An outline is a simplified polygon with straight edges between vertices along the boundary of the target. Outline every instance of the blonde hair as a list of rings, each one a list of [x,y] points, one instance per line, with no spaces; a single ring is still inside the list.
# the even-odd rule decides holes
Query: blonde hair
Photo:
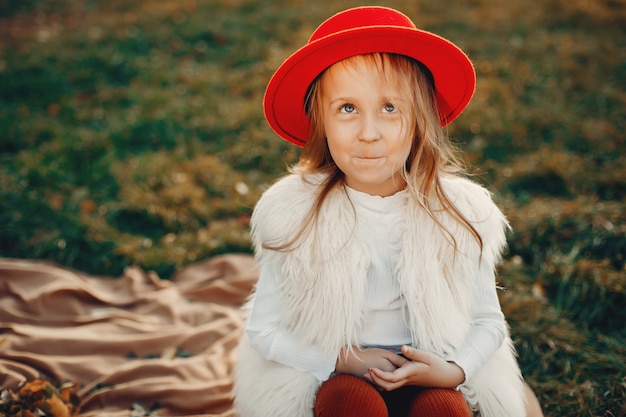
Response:
[[[408,191],[427,211],[432,219],[443,229],[457,249],[456,239],[441,223],[435,213],[444,211],[448,213],[470,231],[482,248],[482,238],[476,229],[447,196],[441,182],[442,175],[451,175],[463,173],[464,169],[456,149],[442,128],[435,97],[434,80],[428,68],[418,61],[403,55],[384,53],[374,53],[347,58],[340,62],[348,68],[363,62],[374,66],[386,80],[399,86],[401,91],[409,92],[411,102],[409,118],[412,141],[411,150],[401,173],[407,184]],[[321,81],[324,71],[310,85],[304,104],[307,115],[311,123],[309,134],[297,164],[291,168],[291,172],[301,175],[306,180],[307,174],[323,173],[327,175],[316,196],[316,200],[300,231],[290,242],[270,249],[281,250],[289,250],[302,236],[310,225],[314,223],[326,198],[335,187],[344,185],[344,175],[331,157],[325,135],[323,122]]]

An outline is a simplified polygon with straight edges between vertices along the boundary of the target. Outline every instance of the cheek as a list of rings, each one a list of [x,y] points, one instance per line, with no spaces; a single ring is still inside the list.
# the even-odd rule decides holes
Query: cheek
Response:
[[[345,126],[340,128],[335,124],[326,124],[325,135],[328,147],[333,157],[338,156],[349,151],[352,144],[350,139],[350,135],[346,131]]]
[[[409,137],[399,141],[395,145],[395,150],[396,158],[398,162],[404,164],[409,157],[412,147],[412,142]]]
[[[385,126],[388,138],[390,138],[390,146],[393,146],[396,151],[408,154],[411,150],[412,142],[411,123],[404,116],[400,120],[396,120],[390,123]]]
[[[342,164],[342,158],[344,158],[347,152],[345,145],[342,145],[341,142],[332,139],[332,135],[331,139],[327,139],[327,144],[331,158],[333,159],[338,166]]]

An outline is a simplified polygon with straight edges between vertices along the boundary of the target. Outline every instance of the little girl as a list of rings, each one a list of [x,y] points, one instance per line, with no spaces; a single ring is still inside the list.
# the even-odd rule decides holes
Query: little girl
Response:
[[[356,416],[451,416],[514,417],[526,415],[524,385],[497,297],[494,270],[505,244],[506,220],[484,188],[460,176],[460,165],[442,127],[457,117],[469,102],[476,86],[472,63],[458,47],[437,35],[417,29],[407,17],[391,8],[363,7],[344,11],[321,23],[307,44],[281,64],[269,83],[264,100],[265,117],[279,136],[303,148],[298,164],[264,193],[253,212],[252,237],[261,271],[258,285],[249,305],[249,319],[241,342],[234,390],[235,404],[242,416]]]

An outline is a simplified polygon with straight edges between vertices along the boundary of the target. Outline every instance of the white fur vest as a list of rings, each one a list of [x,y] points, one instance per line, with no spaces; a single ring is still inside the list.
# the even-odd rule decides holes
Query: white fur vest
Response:
[[[259,200],[252,218],[252,235],[258,261],[276,263],[287,278],[280,290],[286,309],[284,325],[303,341],[337,355],[342,347],[356,344],[364,310],[368,255],[355,232],[354,210],[344,189],[337,187],[331,192],[321,208],[315,227],[304,234],[292,251],[276,251],[263,249],[264,243],[274,246],[287,243],[298,233],[315,200],[317,187],[325,177],[289,175],[270,187]],[[409,314],[413,343],[415,347],[445,356],[460,347],[470,329],[470,311],[473,280],[481,254],[477,241],[468,230],[442,210],[433,210],[440,224],[436,223],[421,204],[407,195],[406,214],[396,226],[404,230],[397,273]],[[235,404],[242,417],[310,417],[319,382],[311,375],[263,358],[244,335],[241,341],[234,388]],[[511,341],[508,336],[503,345],[482,368],[461,389],[469,405],[482,417],[524,417],[525,413],[522,379]],[[483,241],[482,256],[494,269],[505,243],[506,220],[485,189],[469,180],[454,177],[442,180],[443,187],[449,198],[478,231]]]

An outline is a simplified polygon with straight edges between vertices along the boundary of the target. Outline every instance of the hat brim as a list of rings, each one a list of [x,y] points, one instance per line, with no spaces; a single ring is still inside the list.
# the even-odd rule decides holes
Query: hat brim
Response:
[[[310,123],[304,111],[304,99],[309,86],[318,75],[331,65],[352,56],[378,52],[401,54],[418,60],[430,70],[434,78],[436,98],[442,127],[455,119],[468,104],[475,90],[476,79],[472,63],[466,55],[453,43],[435,34],[418,29],[393,26],[370,26],[338,32],[311,42],[298,50],[285,60],[270,80],[264,96],[264,114],[271,128],[284,139],[299,146],[303,146],[307,140]]]

